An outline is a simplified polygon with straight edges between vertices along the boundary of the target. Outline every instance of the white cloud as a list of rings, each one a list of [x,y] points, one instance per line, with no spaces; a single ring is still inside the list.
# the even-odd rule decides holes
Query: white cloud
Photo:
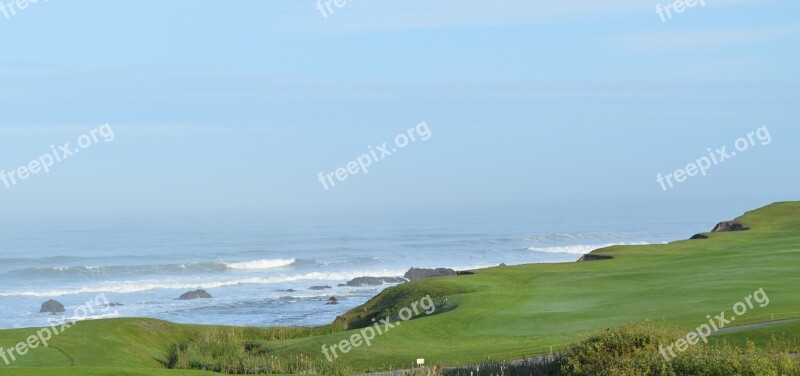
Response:
[[[694,31],[666,32],[619,36],[607,38],[607,42],[637,49],[667,49],[690,48],[744,44],[763,43],[800,34],[800,26],[780,26],[757,29],[745,30],[713,31]]]
[[[206,126],[186,125],[164,124],[140,125],[120,124],[118,125],[110,124],[116,133],[125,135],[136,136],[169,136],[219,132],[250,132],[281,131],[296,130],[301,128],[286,126],[262,126],[250,127]],[[99,123],[95,125],[20,125],[0,126],[0,135],[11,136],[50,135],[54,134],[79,135],[98,127],[103,123]]]
[[[345,6],[341,8],[334,7],[334,13],[323,19],[321,13],[316,10],[316,1],[308,3],[309,9],[314,11],[320,22],[318,26],[304,24],[304,30],[336,30],[347,31],[482,26],[492,26],[550,22],[573,18],[590,17],[594,18],[620,14],[654,13],[655,5],[664,2],[656,0],[612,0],[608,1],[584,0],[540,1],[518,0],[418,0],[393,1],[348,0]],[[711,7],[752,4],[758,2],[751,0],[715,0]]]

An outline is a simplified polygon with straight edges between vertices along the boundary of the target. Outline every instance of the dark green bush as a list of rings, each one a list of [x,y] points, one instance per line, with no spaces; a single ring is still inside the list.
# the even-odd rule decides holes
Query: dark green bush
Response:
[[[797,357],[798,351],[794,345],[782,345],[775,339],[767,348],[758,348],[751,342],[747,342],[745,348],[737,348],[726,344],[715,346],[700,343],[689,347],[683,352],[676,353],[677,357],[667,361],[659,351],[660,346],[669,346],[680,338],[685,338],[686,332],[672,327],[647,323],[634,323],[600,331],[577,343],[569,346],[561,355],[545,361],[491,362],[476,366],[445,370],[440,374],[451,376],[636,376],[800,376],[800,361]]]

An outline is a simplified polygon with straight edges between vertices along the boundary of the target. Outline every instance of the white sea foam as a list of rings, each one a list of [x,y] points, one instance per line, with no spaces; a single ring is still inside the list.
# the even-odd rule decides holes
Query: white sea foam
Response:
[[[75,315],[66,318],[66,322],[86,321],[91,320],[96,320],[121,317],[121,315],[118,311],[114,310],[113,312],[105,313],[104,314],[90,315],[82,316],[84,315]]]
[[[546,247],[532,247],[528,248],[529,251],[547,253],[577,254],[585,254],[597,249],[618,245],[644,245],[649,243],[639,242],[634,242],[632,243],[612,243],[596,245],[572,245],[568,246]]]
[[[252,261],[242,262],[228,263],[224,263],[227,267],[231,269],[244,270],[259,270],[276,268],[285,267],[295,263],[297,261],[293,259],[264,259]]]
[[[47,277],[54,275],[86,275],[87,273],[116,275],[133,274],[172,274],[177,271],[184,272],[224,272],[230,270],[238,270],[253,271],[273,269],[289,266],[297,263],[295,258],[289,259],[263,259],[251,261],[235,262],[216,261],[176,264],[117,265],[99,266],[65,266],[21,269],[10,271],[6,273],[20,276]]]
[[[0,291],[0,296],[5,297],[15,296],[32,297],[53,297],[94,293],[133,293],[152,290],[165,289],[183,290],[190,289],[212,289],[240,285],[274,284],[278,283],[304,281],[325,281],[329,282],[344,281],[362,276],[389,277],[402,276],[406,270],[367,270],[365,271],[329,272],[316,272],[294,275],[279,275],[267,277],[259,277],[222,280],[187,280],[163,282],[155,281],[129,281],[97,284],[78,287],[70,289],[34,290],[22,291]]]
[[[586,240],[605,241],[614,241],[618,240],[629,239],[633,236],[631,233],[621,232],[577,232],[575,233],[549,233],[540,235],[523,237],[523,240],[530,242],[565,242]]]

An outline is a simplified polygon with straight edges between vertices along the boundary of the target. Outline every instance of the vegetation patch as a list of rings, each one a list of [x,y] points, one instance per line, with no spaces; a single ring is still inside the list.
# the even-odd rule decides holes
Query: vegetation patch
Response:
[[[278,357],[270,354],[270,351],[262,347],[260,341],[283,340],[311,335],[315,329],[303,328],[247,328],[217,327],[196,334],[189,340],[174,346],[170,353],[167,367],[174,369],[188,369],[210,371],[228,374],[321,374],[339,376],[351,375],[352,371],[346,367],[330,362],[319,356],[308,356],[304,354],[291,354]]]
[[[397,321],[401,309],[409,306],[423,297],[428,296],[432,298],[436,308],[432,315],[444,313],[453,310],[458,306],[457,299],[452,298],[469,291],[461,286],[448,283],[448,276],[443,279],[430,279],[423,282],[411,282],[388,288],[366,303],[349,311],[336,319],[332,325],[336,328],[350,330],[364,328],[372,325],[377,321],[389,317],[391,321]]]
[[[525,375],[580,376],[679,376],[684,375],[729,376],[733,375],[750,376],[800,375],[800,360],[796,356],[798,349],[775,341],[764,348],[757,348],[753,342],[749,342],[742,348],[723,343],[713,346],[699,346],[691,347],[671,361],[666,360],[660,352],[660,347],[685,335],[683,331],[675,327],[656,325],[652,323],[636,324],[632,323],[600,331],[571,346],[561,355],[540,361],[514,362],[488,362],[479,366],[451,369],[430,373],[435,375],[462,376],[502,375],[507,376]]]

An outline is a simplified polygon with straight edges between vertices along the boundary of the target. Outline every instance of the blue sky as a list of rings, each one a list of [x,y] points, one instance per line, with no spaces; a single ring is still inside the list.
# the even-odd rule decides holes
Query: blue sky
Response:
[[[7,19],[0,12],[0,169],[8,172],[107,122],[115,129],[115,141],[98,145],[8,189],[0,184],[1,216],[195,211],[290,210],[350,207],[428,205],[435,203],[464,204],[577,199],[638,199],[662,201],[711,198],[773,200],[796,199],[798,147],[800,39],[799,3],[790,1],[709,0],[663,23],[654,9],[668,1],[414,1],[353,0],[324,18],[312,0],[148,1],[125,2],[48,0],[33,4]],[[367,151],[368,146],[386,142],[423,120],[433,132],[430,140],[413,144],[374,166],[368,175],[356,175],[326,192],[317,180],[318,172],[332,172]],[[773,136],[770,145],[758,146],[664,193],[654,178],[682,167],[706,153],[706,149],[727,145],[763,125]]]

